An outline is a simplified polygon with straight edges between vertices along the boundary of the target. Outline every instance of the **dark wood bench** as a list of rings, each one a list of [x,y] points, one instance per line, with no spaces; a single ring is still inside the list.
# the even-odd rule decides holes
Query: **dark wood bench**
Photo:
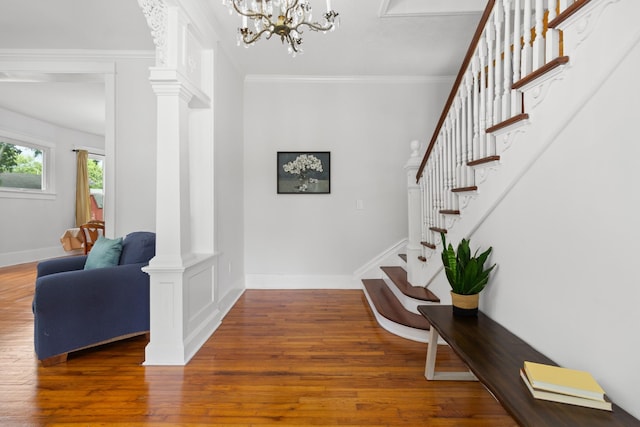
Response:
[[[428,379],[466,379],[463,375],[468,373],[447,373],[435,372],[435,358],[437,346],[430,343],[437,343],[438,335],[444,340],[469,368],[471,372],[495,397],[520,425],[537,427],[546,426],[558,427],[563,426],[622,426],[626,427],[640,426],[640,421],[614,404],[612,412],[560,403],[540,400],[533,398],[520,377],[519,371],[525,361],[556,365],[553,361],[488,317],[481,312],[475,317],[453,317],[451,306],[441,305],[418,306],[419,312],[432,324],[427,354],[426,375]]]

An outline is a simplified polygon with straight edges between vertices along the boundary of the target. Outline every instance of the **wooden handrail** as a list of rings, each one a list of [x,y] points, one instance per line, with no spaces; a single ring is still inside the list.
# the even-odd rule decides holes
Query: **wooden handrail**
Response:
[[[431,152],[438,138],[439,133],[446,120],[449,111],[452,106],[461,83],[468,68],[470,63],[495,4],[495,0],[489,0],[477,27],[464,59],[442,113],[435,129],[429,145],[426,151],[416,175],[416,182],[420,182],[419,181]]]
[[[549,28],[555,28],[567,19],[574,14],[591,1],[592,0],[578,0],[572,4],[565,10],[556,17],[555,19],[548,23]]]

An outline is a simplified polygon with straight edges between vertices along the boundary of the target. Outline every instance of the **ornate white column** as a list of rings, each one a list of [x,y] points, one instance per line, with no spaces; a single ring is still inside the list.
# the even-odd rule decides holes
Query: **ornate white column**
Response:
[[[422,286],[419,282],[419,274],[422,267],[422,262],[417,258],[423,254],[421,242],[422,236],[422,201],[420,184],[416,180],[416,175],[420,166],[421,160],[419,154],[420,142],[415,140],[411,142],[411,155],[405,167],[407,179],[408,197],[408,242],[406,250],[407,260],[407,275],[409,283],[415,286]]]
[[[191,230],[213,230],[214,219],[213,198],[214,187],[211,169],[213,162],[213,120],[211,95],[213,84],[213,57],[210,50],[204,48],[201,41],[207,32],[191,18],[190,12],[182,7],[192,6],[197,0],[169,4],[159,0],[138,0],[152,32],[157,49],[156,66],[150,69],[150,81],[157,98],[157,128],[156,255],[144,270],[150,275],[150,341],[146,349],[145,365],[185,365],[219,325],[221,318],[216,292],[214,239],[209,236],[204,240]],[[192,198],[198,199],[199,210],[192,209]]]

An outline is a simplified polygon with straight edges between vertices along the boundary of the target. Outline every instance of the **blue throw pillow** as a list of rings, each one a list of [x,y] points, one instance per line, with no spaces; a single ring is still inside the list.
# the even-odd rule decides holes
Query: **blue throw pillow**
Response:
[[[118,265],[119,260],[122,249],[122,238],[110,239],[100,236],[90,251],[87,257],[84,268],[85,270],[99,268],[112,267]]]
[[[156,235],[152,232],[132,232],[123,239],[123,245],[119,265],[123,265],[139,263],[148,263],[155,254]]]

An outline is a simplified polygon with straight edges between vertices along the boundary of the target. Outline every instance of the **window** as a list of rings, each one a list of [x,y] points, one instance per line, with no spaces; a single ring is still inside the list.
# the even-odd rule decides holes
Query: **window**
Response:
[[[103,215],[104,185],[103,187],[104,165],[104,156],[90,153],[87,164],[88,168],[88,173],[90,192],[90,204],[91,220],[104,220]]]
[[[52,148],[47,143],[35,142],[30,138],[18,138],[0,133],[0,191],[4,197],[23,197],[19,195],[35,195],[52,194],[53,189],[50,181],[48,172]]]

